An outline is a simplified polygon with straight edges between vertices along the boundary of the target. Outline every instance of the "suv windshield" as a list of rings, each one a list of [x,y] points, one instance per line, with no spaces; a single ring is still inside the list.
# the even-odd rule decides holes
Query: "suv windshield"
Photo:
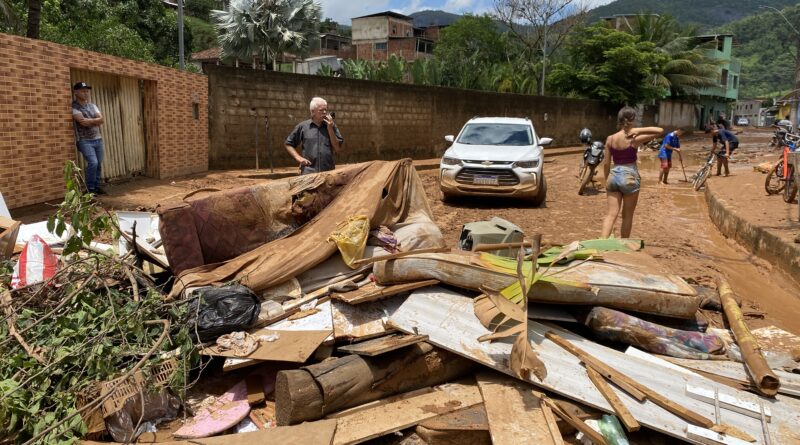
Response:
[[[459,143],[471,145],[494,145],[519,146],[532,145],[532,137],[531,126],[524,124],[507,124],[477,123],[475,124],[467,124],[461,134],[458,140]]]

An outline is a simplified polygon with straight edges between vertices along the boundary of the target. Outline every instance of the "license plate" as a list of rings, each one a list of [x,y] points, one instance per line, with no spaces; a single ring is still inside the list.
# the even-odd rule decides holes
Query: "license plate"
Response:
[[[499,185],[498,176],[484,175],[475,175],[473,179],[473,183],[477,185]]]

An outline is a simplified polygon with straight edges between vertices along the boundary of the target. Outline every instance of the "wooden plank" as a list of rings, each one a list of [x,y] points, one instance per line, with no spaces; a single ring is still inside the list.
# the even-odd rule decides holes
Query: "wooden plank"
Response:
[[[419,423],[419,426],[432,430],[441,431],[487,431],[488,433],[489,428],[487,415],[483,404],[479,404],[471,407],[462,409],[427,420]]]
[[[619,385],[623,384],[627,387],[632,387],[644,394],[648,400],[658,405],[668,411],[690,422],[709,428],[713,426],[714,422],[708,418],[688,408],[679,404],[617,371],[613,369],[614,383]],[[589,366],[599,372],[605,372],[602,370],[612,369],[586,352],[574,346],[565,339],[561,337],[553,331],[548,331],[545,335],[548,339],[563,347]]]
[[[751,445],[751,443],[734,437],[733,436],[721,434],[711,430],[693,425],[687,425],[687,434],[688,438],[702,444],[715,445]]]
[[[529,339],[550,372],[543,381],[531,376],[526,381],[593,408],[612,414],[613,409],[589,379],[580,360],[544,337],[546,331],[555,330],[571,343],[624,373],[628,377],[660,392],[671,399],[707,417],[714,417],[714,407],[685,395],[686,383],[713,388],[740,398],[751,396],[761,401],[772,410],[771,429],[774,443],[800,443],[800,433],[794,425],[800,424],[800,402],[787,397],[772,400],[732,389],[724,385],[701,376],[686,374],[632,357],[558,328],[531,321],[529,325]],[[477,338],[490,333],[474,316],[473,299],[448,289],[435,287],[414,291],[389,318],[389,323],[404,332],[429,335],[429,343],[462,355],[491,368],[513,376],[508,364],[512,345],[508,342],[480,343]],[[638,422],[643,426],[686,441],[697,443],[686,437],[686,421],[662,409],[650,401],[638,402],[621,389],[613,388]],[[725,417],[725,422],[741,431],[761,431],[760,421],[741,414],[732,412]]]
[[[751,387],[752,383],[746,370],[744,363],[730,361],[702,360],[685,359],[669,357],[660,357],[668,362],[699,372],[730,379],[745,387]],[[773,370],[779,376],[781,383],[778,393],[800,397],[800,376],[795,374],[779,370]]]
[[[640,430],[640,425],[635,419],[625,405],[621,401],[614,391],[602,376],[596,371],[592,367],[587,368],[587,373],[589,377],[608,402],[612,407],[617,415],[625,426],[628,431],[632,432]]]
[[[585,353],[577,347],[552,332],[548,331],[544,336],[566,350],[581,360],[582,362],[591,367],[603,377],[608,379],[624,390],[639,401],[643,401],[646,398],[644,392],[639,389],[635,384],[633,384],[618,371],[608,366],[604,363]]]
[[[546,397],[542,397],[542,404],[547,406],[554,413],[563,420],[585,435],[596,445],[609,445],[601,434],[590,427],[579,418],[563,410],[556,404]]]
[[[381,354],[424,341],[429,338],[424,335],[402,334],[397,333],[350,345],[338,347],[338,350],[349,353],[367,356],[375,356]]]
[[[476,376],[484,402],[493,445],[541,444],[545,445],[550,444],[555,445],[547,420],[541,408],[541,401],[539,397],[535,396],[530,385],[500,374],[483,372]]]
[[[205,355],[273,361],[283,361],[299,363],[305,362],[324,341],[330,335],[331,331],[277,331],[266,329],[251,331],[251,335],[262,336],[278,335],[277,339],[271,342],[261,341],[259,347],[252,353],[245,357],[236,356],[232,351],[222,351],[215,345],[201,349],[200,354]]]
[[[358,289],[348,292],[331,294],[332,298],[354,305],[377,300],[429,286],[437,285],[439,280],[423,280],[425,281],[412,282],[386,286],[382,286],[372,281]]]
[[[359,411],[347,416],[337,419],[337,428],[333,443],[337,445],[356,444],[415,425],[424,420],[481,403],[482,399],[477,385],[471,385],[456,383],[437,386],[435,391],[398,400],[390,403]]]

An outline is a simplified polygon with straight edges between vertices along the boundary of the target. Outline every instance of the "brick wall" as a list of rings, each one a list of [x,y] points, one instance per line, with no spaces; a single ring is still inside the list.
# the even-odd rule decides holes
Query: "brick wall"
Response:
[[[345,139],[345,153],[336,160],[340,163],[409,157],[424,159],[440,156],[446,147],[443,136],[457,133],[468,118],[476,116],[507,116],[528,117],[532,119],[539,135],[556,138],[554,146],[578,145],[578,132],[583,127],[589,127],[599,140],[615,130],[617,108],[597,101],[491,93],[442,88],[261,71],[214,66],[209,68],[209,123],[211,144],[209,155],[209,166],[214,169],[237,168],[253,168],[255,164],[255,124],[259,121],[259,156],[261,169],[268,165],[268,156],[271,149],[274,166],[293,166],[296,162],[286,153],[283,142],[297,123],[309,118],[309,101],[314,96],[322,96],[329,102],[328,109],[336,112],[336,121]],[[269,117],[269,133],[265,136],[263,129],[263,119]]]
[[[76,157],[70,105],[72,100],[70,69],[80,69],[143,79],[145,87],[144,96],[147,145],[147,175],[163,178],[208,170],[207,80],[205,76],[186,73],[153,64],[138,62],[43,41],[24,38],[0,33],[0,89],[4,90],[0,116],[0,189],[9,207],[13,208],[63,197],[64,190],[62,175],[64,162]],[[193,119],[192,102],[199,103],[199,119]]]

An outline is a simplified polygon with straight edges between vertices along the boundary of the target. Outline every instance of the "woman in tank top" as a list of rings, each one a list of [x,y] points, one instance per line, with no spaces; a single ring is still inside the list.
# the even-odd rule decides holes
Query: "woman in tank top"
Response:
[[[618,126],[621,130],[607,137],[605,146],[604,169],[606,184],[608,211],[603,223],[601,238],[607,238],[611,235],[618,215],[622,211],[621,238],[628,238],[631,232],[634,212],[637,204],[641,180],[636,164],[638,147],[648,142],[664,132],[661,127],[653,127],[633,128],[637,118],[636,110],[626,106],[621,109],[618,114]],[[614,165],[612,169],[612,160]]]

